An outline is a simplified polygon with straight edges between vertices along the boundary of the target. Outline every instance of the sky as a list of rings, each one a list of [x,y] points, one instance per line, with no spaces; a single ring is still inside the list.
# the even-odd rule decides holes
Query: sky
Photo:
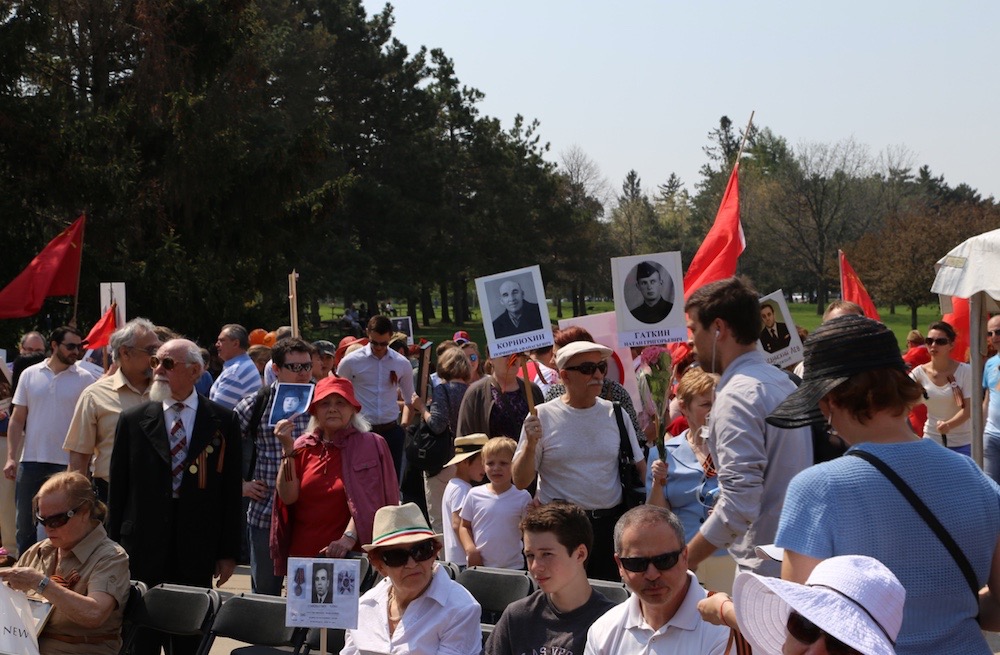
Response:
[[[458,80],[485,93],[480,110],[510,128],[517,113],[540,122],[539,136],[552,147],[548,158],[556,162],[569,148],[578,147],[598,166],[616,194],[630,168],[637,171],[648,193],[675,171],[693,194],[710,132],[725,114],[742,130],[754,110],[754,125],[771,128],[794,148],[807,143],[833,143],[852,138],[876,155],[888,148],[906,148],[914,171],[925,164],[951,186],[966,183],[985,196],[1000,197],[1000,182],[993,156],[1000,153],[1000,131],[992,120],[1000,107],[996,68],[1000,53],[1000,3],[994,1],[852,0],[838,2],[667,0],[592,1],[544,0],[396,0],[394,35],[414,53],[421,46],[440,48],[454,61]],[[383,9],[385,1],[362,0],[369,15]]]

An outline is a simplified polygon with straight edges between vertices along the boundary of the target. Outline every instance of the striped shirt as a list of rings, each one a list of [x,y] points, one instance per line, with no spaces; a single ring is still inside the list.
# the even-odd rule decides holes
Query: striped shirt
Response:
[[[262,385],[261,376],[256,366],[247,354],[244,353],[225,362],[223,370],[211,387],[210,399],[224,406],[229,409],[233,409],[241,399],[257,391]]]

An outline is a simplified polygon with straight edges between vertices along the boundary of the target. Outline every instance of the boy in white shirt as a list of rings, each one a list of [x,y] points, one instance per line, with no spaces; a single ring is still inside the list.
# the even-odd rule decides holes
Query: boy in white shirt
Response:
[[[444,560],[458,564],[464,569],[466,562],[466,556],[464,548],[458,537],[458,532],[461,524],[460,511],[473,483],[479,483],[486,473],[481,455],[482,448],[488,441],[487,435],[481,433],[455,438],[454,447],[454,456],[444,467],[455,465],[455,477],[449,481],[443,495],[442,506],[443,512]]]
[[[471,490],[466,497],[460,513],[462,521],[458,535],[465,550],[468,566],[487,566],[501,568],[524,569],[521,535],[519,523],[527,507],[531,502],[530,494],[513,486],[511,466],[517,443],[508,437],[499,437],[490,440],[483,448],[481,456],[484,462],[489,483]]]

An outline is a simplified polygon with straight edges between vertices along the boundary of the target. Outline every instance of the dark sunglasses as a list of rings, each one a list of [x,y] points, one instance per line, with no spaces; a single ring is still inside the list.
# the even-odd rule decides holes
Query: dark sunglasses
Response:
[[[666,571],[672,568],[676,565],[683,550],[669,552],[651,557],[619,557],[619,561],[624,569],[631,572],[638,573],[645,572],[651,563],[658,571]]]
[[[180,364],[180,362],[176,362],[172,357],[166,356],[161,358],[153,355],[150,359],[150,366],[155,369],[159,367],[162,363],[163,368],[168,371],[172,370],[175,366]]]
[[[379,555],[384,563],[390,567],[400,567],[406,564],[411,557],[416,562],[424,562],[434,557],[436,553],[436,544],[432,541],[423,541],[407,549],[403,548],[381,549]]]
[[[789,615],[786,627],[791,637],[804,644],[813,644],[823,636],[825,640],[826,651],[831,655],[861,655],[858,651],[830,635],[793,609]]]
[[[283,368],[290,371],[296,373],[302,372],[311,371],[312,367],[312,362],[306,363],[286,363],[282,365],[282,369]]]
[[[586,376],[592,376],[596,371],[600,371],[604,375],[607,371],[608,366],[606,361],[602,361],[597,363],[591,362],[585,362],[576,366],[568,366],[563,369],[566,370],[577,371]]]
[[[929,345],[945,346],[951,343],[950,339],[944,338],[926,338],[926,345],[931,346]]]
[[[84,505],[82,504],[77,507],[66,512],[43,517],[36,512],[34,519],[36,525],[41,524],[46,528],[59,528],[64,526],[79,510]]]
[[[65,348],[70,351],[76,351],[80,349],[83,345],[82,343],[69,343],[63,342],[59,344]]]

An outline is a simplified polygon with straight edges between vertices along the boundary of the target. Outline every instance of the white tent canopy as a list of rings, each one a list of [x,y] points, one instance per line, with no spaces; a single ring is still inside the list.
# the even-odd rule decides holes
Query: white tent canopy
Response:
[[[951,297],[965,298],[969,300],[970,326],[969,330],[970,360],[973,376],[972,421],[974,438],[972,444],[973,458],[982,467],[983,448],[982,435],[984,423],[982,408],[982,377],[985,352],[985,327],[989,313],[1000,312],[1000,229],[975,236],[958,245],[936,263],[936,276],[931,291],[939,294],[943,314],[951,312]]]

